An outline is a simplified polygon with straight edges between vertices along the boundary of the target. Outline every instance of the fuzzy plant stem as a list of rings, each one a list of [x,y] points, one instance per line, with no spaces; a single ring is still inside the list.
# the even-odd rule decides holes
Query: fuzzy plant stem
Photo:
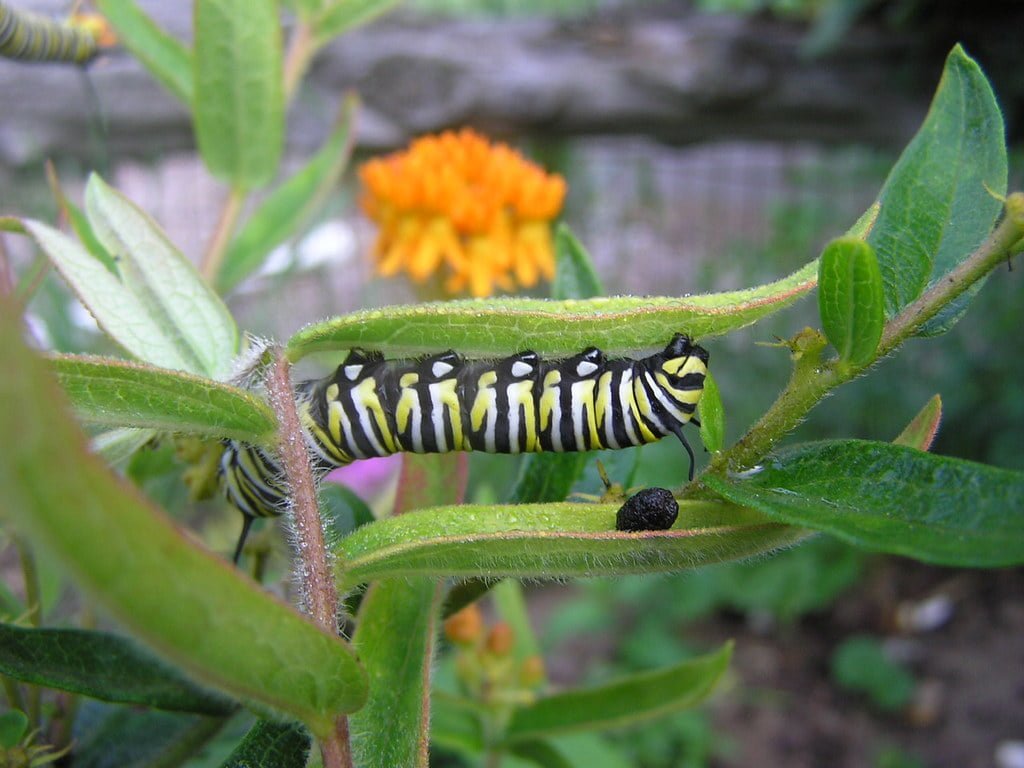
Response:
[[[338,635],[338,600],[316,498],[316,489],[290,380],[290,366],[279,347],[273,349],[272,362],[267,374],[266,385],[270,402],[277,416],[280,429],[279,455],[291,491],[294,540],[298,558],[298,571],[306,609],[315,623],[326,633]],[[336,721],[332,733],[319,739],[324,768],[352,768],[352,762],[347,718],[342,715]]]
[[[291,34],[283,66],[283,73],[284,89],[286,102],[290,101],[307,70],[310,62],[317,49],[314,31],[308,23],[299,20]]]
[[[982,245],[963,261],[887,322],[875,354],[871,360],[859,365],[853,365],[835,360],[820,362],[824,341],[805,351],[796,363],[791,379],[776,401],[754,426],[732,447],[714,457],[706,471],[718,475],[752,468],[768,454],[778,440],[798,425],[812,408],[832,389],[856,377],[876,362],[889,354],[914,334],[943,308],[1004,261],[1016,254],[1024,234],[1024,193],[1014,193],[1007,199],[1005,216]],[[686,495],[700,495],[702,489],[698,481]]]
[[[234,187],[228,192],[212,237],[203,258],[201,269],[203,277],[211,284],[215,284],[221,268],[226,251],[236,227],[240,215],[247,196],[245,192],[238,187]]]

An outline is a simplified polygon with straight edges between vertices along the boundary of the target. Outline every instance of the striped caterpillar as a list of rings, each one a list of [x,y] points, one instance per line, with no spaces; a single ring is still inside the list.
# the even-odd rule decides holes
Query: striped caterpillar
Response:
[[[681,441],[690,459],[689,478],[693,479],[694,455],[681,429],[691,421],[703,391],[709,354],[686,337],[677,333],[662,351],[641,359],[609,358],[593,346],[570,358],[545,360],[529,350],[498,360],[466,360],[453,351],[413,360],[385,360],[380,353],[352,350],[334,373],[322,379],[300,382],[296,388],[296,403],[306,438],[320,472],[358,460],[401,452],[442,453],[457,450],[497,453],[564,452],[622,448],[649,443],[673,434]],[[281,514],[288,496],[278,459],[265,449],[232,441],[227,444],[220,465],[227,497],[246,517],[235,557],[236,561],[253,519]]]

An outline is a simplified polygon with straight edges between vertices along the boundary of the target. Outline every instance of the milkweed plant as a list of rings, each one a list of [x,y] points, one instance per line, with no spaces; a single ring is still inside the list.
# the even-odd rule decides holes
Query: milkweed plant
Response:
[[[277,182],[287,106],[319,47],[388,6],[376,0],[291,0],[288,42],[272,0],[195,0],[192,46],[169,36],[129,0],[98,0],[104,23],[190,113],[202,160],[228,190],[215,234],[198,270],[143,210],[95,174],[88,180],[81,209],[53,184],[67,232],[40,220],[0,217],[6,237],[30,237],[124,355],[123,359],[39,352],[25,345],[20,319],[31,296],[31,276],[1,297],[0,330],[8,370],[0,380],[0,512],[24,573],[23,592],[1,591],[0,670],[10,709],[0,719],[0,748],[11,765],[43,765],[67,751],[85,765],[94,755],[150,755],[138,765],[181,764],[232,723],[251,723],[230,745],[223,766],[426,766],[431,743],[495,766],[508,754],[540,766],[613,765],[601,732],[697,705],[714,689],[729,665],[731,645],[670,667],[588,688],[555,690],[549,685],[516,580],[674,572],[774,552],[822,531],[864,548],[949,566],[992,568],[1024,563],[1024,474],[929,453],[942,408],[937,394],[890,443],[846,438],[792,445],[785,437],[822,399],[907,343],[935,345],[968,309],[987,278],[1008,279],[1005,268],[1024,247],[1024,193],[1008,192],[1003,120],[985,74],[959,46],[949,54],[929,112],[867,211],[798,271],[770,283],[728,292],[684,297],[604,297],[583,244],[555,220],[567,191],[562,180],[469,130],[420,139],[402,154],[372,160],[361,170],[364,209],[380,228],[375,257],[384,273],[407,272],[439,294],[475,297],[355,312],[306,326],[284,341],[250,346],[221,298],[307,223],[347,167],[356,100],[343,98],[335,127],[308,163]],[[509,496],[493,504],[464,504],[465,456],[404,454],[392,513],[325,525],[288,371],[310,354],[369,350],[399,360],[454,350],[467,359],[500,359],[528,348],[547,360],[568,358],[591,346],[620,359],[661,348],[680,333],[712,352],[697,416],[708,459],[692,483],[683,475],[670,491],[679,510],[674,526],[615,526],[625,496],[611,491],[596,501],[568,498],[589,457],[586,453],[527,454]],[[280,458],[297,596],[291,604],[182,528],[115,470],[143,446],[169,435],[195,442],[197,488],[215,486],[224,440],[256,446]],[[817,292],[819,327],[795,328],[786,343],[793,373],[773,404],[731,445],[724,440],[724,408],[713,380],[716,339],[781,311]],[[58,564],[81,593],[118,631],[42,626],[38,556]],[[458,648],[459,692],[430,690],[439,638]],[[90,700],[116,703],[98,725],[73,721]],[[489,296],[542,283],[551,297]],[[498,618],[484,620],[474,601],[492,593]]]

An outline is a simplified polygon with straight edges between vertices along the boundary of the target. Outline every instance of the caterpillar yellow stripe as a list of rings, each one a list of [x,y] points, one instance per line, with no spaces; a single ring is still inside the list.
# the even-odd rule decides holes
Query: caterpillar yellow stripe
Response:
[[[387,360],[379,353],[353,350],[330,377],[299,383],[296,388],[298,410],[308,445],[321,472],[361,459],[402,452],[441,453],[453,451],[483,451],[491,453],[566,452],[627,448],[676,435],[689,455],[692,481],[694,456],[681,428],[692,420],[702,394],[709,358],[709,352],[678,333],[661,352],[640,359],[608,358],[595,347],[563,360],[544,360],[530,350],[499,360],[466,360],[453,351],[414,360]],[[244,530],[235,555],[236,561],[252,519],[281,514],[288,496],[278,460],[270,453],[252,445],[228,442],[220,464],[227,499],[245,514]]]

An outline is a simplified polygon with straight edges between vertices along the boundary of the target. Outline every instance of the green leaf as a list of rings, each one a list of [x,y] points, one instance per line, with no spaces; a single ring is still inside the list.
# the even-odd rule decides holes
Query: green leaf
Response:
[[[19,710],[10,710],[0,714],[0,749],[9,749],[18,745],[28,730],[29,722],[28,717]]]
[[[272,0],[196,0],[194,7],[194,36],[193,77],[195,98],[194,121],[197,143],[204,161],[212,174],[237,188],[250,189],[268,183],[276,173],[283,145],[284,105],[281,32],[276,1]]]
[[[436,688],[431,695],[431,743],[453,749],[469,754],[478,754],[484,751],[484,741],[477,702],[453,694]]]
[[[0,381],[0,400],[19,406],[0,410],[0,444],[7,446],[7,459],[0,463],[0,515],[60,561],[78,588],[101,604],[131,632],[198,682],[258,706],[301,719],[317,734],[330,730],[336,714],[360,707],[366,695],[366,679],[350,648],[338,638],[327,635],[218,558],[199,548],[132,487],[111,474],[86,448],[85,439],[68,412],[64,395],[48,374],[48,364],[29,351],[20,339],[20,325],[6,303],[0,305],[0,344],[6,353],[6,373]],[[60,457],[59,471],[55,469],[54,457]]]
[[[1003,206],[997,197],[1006,194],[1007,164],[1002,116],[990,86],[977,64],[958,45],[950,52],[927,118],[889,175],[879,195],[880,215],[867,239],[876,251],[883,280],[886,314],[891,317],[955,267],[986,239]],[[950,328],[971,298],[967,294],[953,303],[942,317],[933,318],[923,331],[924,335],[944,332]]]
[[[106,250],[117,260],[120,276],[111,273],[107,267],[75,241],[45,224],[26,220],[25,226],[109,336],[138,358],[159,366],[220,378],[226,376],[238,344],[238,330],[222,301],[203,283],[193,266],[174,248],[150,218],[94,175],[86,188],[86,203],[90,224]]]
[[[297,14],[304,20],[309,20],[329,0],[283,0],[283,5]]]
[[[551,294],[553,299],[576,299],[589,298],[602,295],[604,291],[602,284],[594,268],[590,255],[566,224],[560,224],[556,230],[554,246],[555,250],[556,270],[555,277],[551,287]]]
[[[170,768],[178,766],[209,742],[223,726],[223,718],[167,712],[158,710],[141,710],[117,707],[111,709],[107,716],[76,738],[74,757],[74,768]]]
[[[841,361],[854,365],[865,364],[873,358],[884,327],[884,302],[881,273],[873,250],[869,244],[860,239],[845,237],[833,240],[825,248],[819,264],[819,307],[823,328],[828,339],[837,350]]]
[[[190,349],[179,346],[174,338],[168,338],[168,329],[152,316],[146,304],[127,286],[79,244],[66,235],[40,222],[25,220],[26,228],[108,335],[133,355],[166,368],[195,371],[200,368],[200,362]]]
[[[520,461],[518,477],[510,493],[508,501],[513,504],[552,502],[564,500],[572,490],[589,459],[588,453],[582,452],[552,453],[554,452],[529,454]]]
[[[185,105],[191,108],[193,100],[192,53],[186,45],[162,29],[131,0],[97,0],[98,8],[116,30],[119,42],[127,49],[145,66],[152,76]]]
[[[806,535],[801,531],[769,523],[760,515],[732,505],[715,502],[682,501],[676,529],[634,533],[614,531],[615,516],[620,504],[529,504],[506,506],[461,505],[423,510],[365,525],[339,544],[337,555],[345,567],[335,574],[343,591],[364,581],[397,576],[500,577],[553,578],[634,573],[663,573],[746,557],[792,543]]]
[[[869,636],[854,636],[846,639],[834,652],[831,661],[832,676],[842,688],[866,694],[875,705],[886,712],[899,712],[911,701],[915,686],[914,678],[903,666],[889,659],[879,641]]]
[[[386,579],[370,585],[361,604],[353,642],[372,682],[366,706],[352,716],[353,750],[356,764],[365,767],[419,766],[427,768],[430,682],[441,594],[440,581],[420,577],[407,579]],[[404,454],[394,515],[403,515],[415,505],[461,501],[466,485],[466,458],[464,454],[426,455]]]
[[[140,449],[154,438],[157,434],[156,430],[149,429],[119,428],[98,434],[91,441],[92,451],[103,457],[106,462],[112,466],[120,466],[125,463]]]
[[[574,768],[574,764],[568,756],[564,754],[549,742],[541,740],[526,740],[514,745],[510,751],[517,757],[527,761],[542,768]]]
[[[936,393],[925,405],[920,411],[894,440],[893,444],[911,447],[923,451],[929,450],[939,429],[942,413],[942,405],[940,396]]]
[[[335,37],[374,20],[397,4],[397,0],[322,0],[318,13],[312,18],[311,25],[314,30],[317,47],[322,46]]]
[[[322,148],[309,162],[271,193],[254,212],[229,245],[217,281],[218,288],[223,292],[230,290],[261,264],[272,249],[294,236],[311,218],[329,192],[335,188],[348,163],[352,147],[352,130],[357,102],[356,98],[347,98],[338,122]]]
[[[65,355],[51,359],[51,364],[81,422],[109,426],[144,427],[216,438],[229,438],[255,444],[272,445],[276,435],[276,419],[266,403],[247,391],[189,374],[114,359]]]
[[[65,216],[74,233],[89,252],[98,260],[105,265],[112,274],[118,275],[119,271],[115,260],[107,251],[97,238],[87,218],[80,208],[67,198],[57,176],[54,166],[49,162],[46,167],[48,182],[61,214]]]
[[[679,298],[657,297],[620,297],[583,300],[556,300],[505,298],[411,305],[354,313],[305,327],[288,341],[287,355],[293,362],[311,353],[344,350],[356,347],[385,350],[398,356],[439,352],[454,348],[469,357],[488,357],[509,355],[527,346],[542,355],[558,357],[573,355],[588,346],[599,346],[608,354],[633,354],[641,348],[661,348],[679,331],[698,338],[723,334],[750,324],[788,306],[816,285],[817,260],[786,278],[754,289]]]
[[[101,243],[119,264],[122,283],[138,300],[160,328],[164,341],[193,366],[185,370],[221,380],[227,376],[238,348],[238,328],[223,301],[202,279],[192,264],[176,249],[156,223],[133,203],[94,174],[88,180],[85,195],[85,205],[88,219]],[[153,355],[138,355],[142,360],[166,367]]]
[[[966,567],[997,567],[1024,564],[1024,474],[936,455],[901,446],[866,441],[848,440],[806,444],[781,453],[760,471],[745,479],[726,479],[706,474],[704,484],[734,503],[752,507],[777,520],[834,534],[852,543],[937,564]]]
[[[336,537],[340,539],[360,527],[374,521],[375,517],[371,509],[358,494],[346,486],[333,482],[322,482],[318,489],[318,505],[327,527]]]
[[[223,764],[221,768],[305,768],[311,743],[310,737],[302,727],[294,723],[279,723],[263,720],[256,723],[238,746]]]
[[[212,715],[227,715],[236,708],[235,703],[197,686],[176,670],[155,658],[124,638],[105,633],[71,629],[32,629],[0,624],[0,672],[15,679],[55,689],[69,691],[105,701],[143,705],[161,709]]]
[[[470,578],[458,582],[452,585],[444,599],[440,612],[442,619],[446,619],[481,598],[491,590],[496,584],[501,583],[499,579],[477,578]]]
[[[713,376],[708,371],[704,383],[704,389],[698,406],[701,425],[700,430],[701,439],[707,450],[711,453],[721,451],[724,445],[725,427],[725,421],[724,410],[719,389]]]
[[[515,756],[547,768],[633,768],[634,762],[625,758],[615,746],[608,740],[595,733],[582,732],[569,734],[553,738],[517,742],[511,746],[510,750]],[[692,765],[701,764],[699,760]]]
[[[732,647],[731,641],[717,651],[662,670],[637,674],[599,687],[571,691],[542,698],[530,705],[516,709],[506,733],[507,743],[530,740],[573,731],[591,731],[636,724],[695,706],[709,695],[727,668],[731,657]]]

